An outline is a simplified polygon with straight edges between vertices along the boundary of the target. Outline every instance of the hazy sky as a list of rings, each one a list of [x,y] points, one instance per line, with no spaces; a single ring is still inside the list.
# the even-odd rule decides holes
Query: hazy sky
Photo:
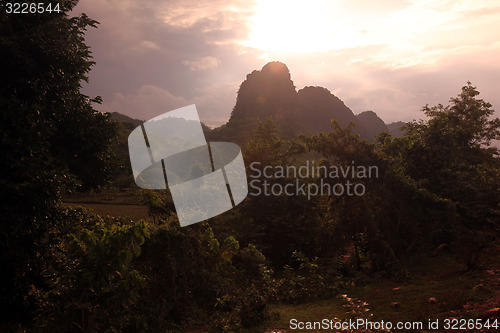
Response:
[[[195,103],[202,120],[211,127],[226,122],[235,103],[237,89],[247,74],[273,60],[282,61],[288,66],[297,90],[309,85],[326,87],[342,100],[355,114],[372,109],[386,122],[422,118],[421,107],[426,104],[447,104],[469,80],[479,89],[482,98],[491,103],[500,115],[500,0],[376,0],[244,0],[81,0],[73,13],[83,12],[100,22],[99,29],[89,29],[86,38],[97,63],[90,74],[90,84],[84,86],[84,92],[92,96],[101,95],[105,103],[97,108],[103,111],[116,111],[144,120],[173,109]]]

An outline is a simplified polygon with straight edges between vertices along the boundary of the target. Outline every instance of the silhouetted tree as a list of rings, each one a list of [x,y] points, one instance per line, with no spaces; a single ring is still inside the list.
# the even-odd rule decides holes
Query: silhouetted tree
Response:
[[[84,33],[87,27],[95,27],[97,23],[84,15],[70,18],[67,13],[75,6],[77,1],[67,1],[58,1],[62,13],[24,14],[7,14],[5,9],[0,11],[0,136],[0,187],[0,209],[2,213],[0,231],[0,265],[2,269],[0,322],[5,325],[11,320],[30,317],[32,306],[29,290],[42,283],[39,274],[43,264],[44,252],[48,245],[47,231],[54,227],[57,203],[65,186],[80,183],[84,189],[96,187],[105,180],[110,168],[110,144],[115,135],[115,125],[110,122],[108,116],[95,111],[90,102],[99,102],[100,98],[92,99],[80,93],[81,81],[87,81],[87,74],[93,64],[90,51],[84,40]]]
[[[458,204],[457,208],[463,219],[470,225],[497,223],[500,216],[498,208],[500,198],[498,194],[500,187],[500,162],[498,148],[490,146],[493,139],[500,139],[500,118],[490,119],[494,112],[490,104],[478,98],[479,92],[469,81],[462,89],[460,94],[455,98],[451,98],[448,106],[438,105],[433,107],[425,106],[422,110],[430,120],[409,123],[406,128],[408,134],[407,138],[395,139],[393,145],[399,145],[400,149],[395,150],[395,154],[401,154],[405,168],[410,176],[419,181],[427,188],[441,197],[450,199]]]

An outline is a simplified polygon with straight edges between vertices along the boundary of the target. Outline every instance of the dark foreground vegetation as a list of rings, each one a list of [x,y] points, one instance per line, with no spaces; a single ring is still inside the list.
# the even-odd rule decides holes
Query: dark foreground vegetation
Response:
[[[250,196],[236,208],[205,222],[180,229],[168,191],[144,191],[133,187],[127,158],[126,137],[134,125],[113,121],[110,116],[93,110],[91,103],[100,101],[80,94],[80,84],[93,63],[83,37],[86,28],[97,24],[87,17],[69,18],[66,14],[10,15],[0,12],[0,151],[1,219],[0,242],[1,292],[0,330],[8,332],[167,332],[193,327],[216,332],[252,331],[286,327],[291,316],[302,316],[304,320],[366,318],[373,312],[378,319],[425,320],[437,317],[498,318],[498,254],[500,163],[497,149],[489,145],[493,139],[500,139],[500,119],[493,119],[492,105],[480,99],[478,90],[468,82],[448,106],[423,107],[427,120],[408,123],[402,137],[395,138],[384,132],[372,143],[353,133],[353,124],[344,126],[333,119],[329,132],[291,137],[301,131],[294,123],[268,118],[270,105],[257,112],[261,120],[238,117],[233,111],[231,124],[206,135],[231,139],[230,134],[252,131],[251,137],[241,142],[246,166],[258,161],[260,166],[303,165],[307,159],[323,166],[376,165],[379,177],[362,179],[367,191],[361,196]],[[99,214],[61,202],[66,193],[102,192],[106,183],[137,196],[128,205],[146,204],[150,217],[143,220],[127,213]],[[312,177],[299,180],[308,184],[324,182],[336,183],[338,179]],[[59,1],[66,12],[75,4],[71,1]],[[284,183],[296,180],[281,178],[273,181]],[[344,180],[359,181],[348,175]],[[321,310],[303,313],[308,308]]]

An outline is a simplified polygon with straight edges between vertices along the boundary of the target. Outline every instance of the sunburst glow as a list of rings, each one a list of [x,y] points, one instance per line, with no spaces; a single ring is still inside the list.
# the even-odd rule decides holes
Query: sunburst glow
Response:
[[[332,0],[313,0],[307,1],[285,0],[276,0],[270,1],[258,0],[255,9],[255,13],[250,19],[250,33],[249,40],[245,42],[245,45],[269,52],[278,53],[310,53],[363,45],[367,42],[366,31],[361,30],[355,31],[348,28],[349,22],[342,14],[340,1]]]

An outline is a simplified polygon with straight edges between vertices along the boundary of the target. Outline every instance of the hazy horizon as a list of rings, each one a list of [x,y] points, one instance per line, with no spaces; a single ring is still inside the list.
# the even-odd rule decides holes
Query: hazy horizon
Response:
[[[307,86],[323,86],[342,100],[356,115],[370,109],[387,123],[424,118],[420,110],[423,105],[448,104],[449,98],[457,95],[468,80],[481,92],[480,97],[498,108],[500,101],[496,81],[500,74],[500,39],[497,33],[500,20],[500,6],[493,1],[436,1],[418,0],[408,1],[384,0],[376,3],[361,0],[349,1],[247,1],[161,1],[149,0],[138,3],[131,1],[81,0],[73,14],[84,12],[100,23],[99,28],[89,30],[85,36],[97,63],[90,74],[90,84],[84,84],[84,94],[103,96],[104,103],[97,108],[102,111],[119,112],[134,118],[148,119],[166,111],[196,103],[202,120],[212,128],[226,122],[235,103],[237,90],[247,74],[260,69],[269,61],[281,61],[287,65],[297,90]]]

